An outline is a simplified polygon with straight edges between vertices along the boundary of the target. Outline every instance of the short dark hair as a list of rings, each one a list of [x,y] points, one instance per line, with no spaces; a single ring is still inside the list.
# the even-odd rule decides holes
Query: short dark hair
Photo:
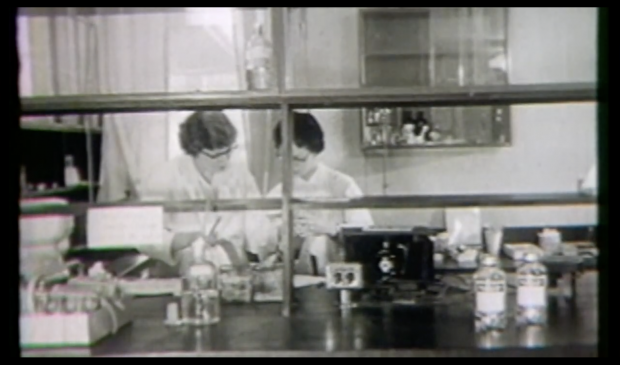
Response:
[[[192,156],[196,156],[201,151],[205,149],[212,150],[217,149],[221,149],[233,146],[236,141],[237,135],[237,131],[227,116],[222,111],[197,111],[188,117],[180,126],[179,134],[180,144],[185,153]]]
[[[303,113],[293,112],[293,141],[296,146],[300,148],[305,148],[316,155],[323,151],[325,146],[324,139],[324,134],[320,125],[314,116],[309,113]],[[273,137],[276,148],[280,148],[282,141],[282,132],[281,121],[279,121],[274,129]]]

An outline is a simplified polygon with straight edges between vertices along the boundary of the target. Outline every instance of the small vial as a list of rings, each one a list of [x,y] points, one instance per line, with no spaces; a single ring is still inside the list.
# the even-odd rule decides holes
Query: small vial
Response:
[[[167,304],[166,311],[166,323],[170,324],[174,324],[179,322],[179,307],[177,303],[176,302],[172,302]]]

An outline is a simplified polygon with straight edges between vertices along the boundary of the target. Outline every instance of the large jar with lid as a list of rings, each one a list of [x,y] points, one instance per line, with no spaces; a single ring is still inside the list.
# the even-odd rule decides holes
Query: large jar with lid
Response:
[[[205,244],[203,240],[199,239],[192,244],[193,254],[193,262],[186,271],[182,280],[181,307],[182,323],[192,325],[207,325],[216,323],[220,321],[220,299],[218,269],[212,262],[208,261],[204,258],[204,252]]]

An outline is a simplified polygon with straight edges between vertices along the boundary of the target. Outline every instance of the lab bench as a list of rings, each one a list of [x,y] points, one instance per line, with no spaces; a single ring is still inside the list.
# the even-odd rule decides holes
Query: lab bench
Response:
[[[163,322],[167,304],[174,299],[169,297],[135,299],[132,309],[135,314],[133,323],[90,348],[76,349],[29,349],[22,352],[22,356],[121,356],[144,357],[279,356],[356,356],[360,357],[413,356],[432,357],[461,356],[523,356],[594,357],[598,356],[598,275],[596,271],[588,271],[577,280],[577,295],[574,301],[551,296],[549,302],[549,318],[547,328],[516,329],[512,320],[504,333],[487,335],[475,335],[473,325],[473,298],[456,297],[440,305],[412,307],[384,306],[343,310],[338,307],[336,293],[315,286],[296,290],[297,303],[290,318],[281,316],[281,304],[275,303],[224,305],[221,323],[200,329],[190,328],[166,327]],[[514,294],[509,294],[509,312],[514,311]]]

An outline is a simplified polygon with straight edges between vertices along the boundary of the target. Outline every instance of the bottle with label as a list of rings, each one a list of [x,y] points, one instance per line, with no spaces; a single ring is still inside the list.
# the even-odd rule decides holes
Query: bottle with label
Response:
[[[547,288],[548,280],[546,267],[540,261],[539,255],[535,253],[526,253],[523,259],[523,263],[517,268],[517,325],[544,325],[547,321]]]
[[[249,90],[265,90],[271,88],[272,69],[271,60],[273,47],[270,41],[265,37],[264,32],[263,25],[259,23],[255,27],[254,33],[248,42],[246,49],[246,79]]]
[[[69,187],[77,185],[80,183],[80,175],[78,170],[74,163],[73,156],[67,155],[65,157],[64,178],[65,186]]]
[[[474,275],[475,301],[475,323],[476,331],[481,332],[499,330],[503,330],[506,326],[507,322],[506,313],[506,303],[507,283],[506,274],[499,266],[499,261],[495,256],[485,255],[480,262],[480,267]]]

